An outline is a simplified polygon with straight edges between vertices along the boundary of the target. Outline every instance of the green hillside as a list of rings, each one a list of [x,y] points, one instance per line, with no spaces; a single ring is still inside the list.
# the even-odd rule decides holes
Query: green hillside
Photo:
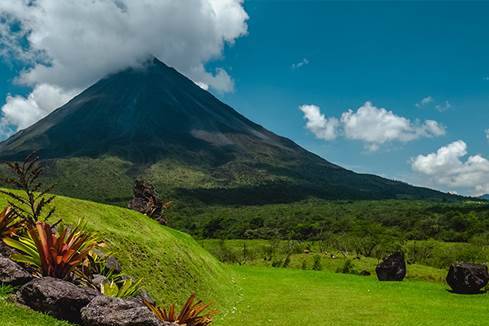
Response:
[[[60,217],[65,223],[75,224],[80,218],[88,222],[87,227],[97,233],[108,242],[110,250],[120,261],[124,272],[137,278],[143,278],[143,287],[156,299],[161,302],[180,302],[184,300],[194,291],[201,297],[212,300],[222,297],[221,292],[230,285],[230,281],[222,266],[217,260],[201,247],[188,235],[164,226],[139,213],[123,208],[63,197],[56,197],[55,202],[57,209],[53,221]],[[7,204],[4,196],[0,196],[0,208]]]

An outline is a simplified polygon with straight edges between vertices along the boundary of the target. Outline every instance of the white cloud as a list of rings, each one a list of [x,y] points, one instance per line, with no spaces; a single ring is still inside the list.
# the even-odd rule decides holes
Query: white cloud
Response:
[[[298,69],[304,66],[309,64],[310,62],[307,58],[303,58],[302,60],[298,62],[291,65],[291,68],[295,70],[296,69]]]
[[[430,96],[423,97],[420,101],[415,104],[416,107],[421,108],[426,107],[430,107],[435,109],[440,112],[443,112],[449,110],[452,106],[450,102],[446,100],[442,102],[437,101],[434,97]]]
[[[479,195],[489,193],[489,160],[478,154],[464,159],[468,152],[466,142],[459,140],[440,148],[436,152],[425,155],[419,155],[411,161],[411,166],[414,171],[422,174],[428,177],[431,184],[447,187],[454,189],[464,189],[470,191],[475,195]]]
[[[383,108],[377,108],[371,102],[367,102],[355,111],[349,110],[341,114],[340,119],[334,118],[327,118],[320,112],[320,108],[314,105],[308,105],[300,107],[308,121],[306,127],[319,138],[329,140],[336,138],[338,134],[342,134],[345,138],[364,142],[367,149],[374,151],[378,149],[383,144],[397,141],[402,142],[406,142],[425,137],[436,137],[445,134],[445,128],[437,122],[432,120],[427,120],[422,123],[418,122],[414,122],[404,117],[399,116]]]
[[[430,104],[434,102],[434,98],[431,96],[427,96],[423,98],[417,103],[416,104],[417,107],[422,107]]]
[[[0,136],[7,137],[15,131],[14,125],[18,129],[24,129],[48,114],[54,109],[64,104],[76,94],[76,91],[65,92],[61,88],[46,84],[39,84],[34,89],[27,97],[19,96],[14,96],[8,95],[5,104],[1,109],[3,116],[0,122]]]
[[[310,130],[317,138],[325,140],[334,140],[337,136],[337,129],[339,125],[338,119],[334,118],[328,119],[320,112],[320,108],[315,105],[302,105],[298,108],[304,113],[304,117],[307,121],[306,128]]]
[[[452,106],[449,101],[445,101],[445,102],[438,104],[435,107],[439,112],[443,112],[449,110]]]
[[[196,0],[192,1],[172,0],[63,0],[40,0],[34,1],[18,0],[0,1],[0,55],[25,62],[27,67],[18,78],[21,83],[33,86],[47,84],[60,88],[66,92],[76,89],[83,89],[109,73],[115,72],[129,66],[138,66],[152,54],[202,85],[224,92],[232,91],[234,86],[232,79],[224,69],[219,68],[212,72],[207,71],[204,65],[211,60],[220,59],[225,44],[233,44],[236,39],[246,34],[248,16],[243,7],[243,0]],[[14,31],[11,27],[13,22],[21,28]]]

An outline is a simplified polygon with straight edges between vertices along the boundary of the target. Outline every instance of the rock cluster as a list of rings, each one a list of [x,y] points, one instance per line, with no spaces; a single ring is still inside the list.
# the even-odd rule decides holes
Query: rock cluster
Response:
[[[377,277],[379,281],[402,281],[406,275],[406,264],[404,259],[404,255],[400,252],[396,252],[391,255],[385,258],[382,262],[377,265],[376,270]]]
[[[480,293],[481,289],[487,285],[489,281],[489,275],[487,266],[478,264],[462,263],[455,263],[450,266],[449,271],[447,275],[446,280],[448,284],[452,289],[455,293],[469,294]]]
[[[163,202],[160,198],[153,185],[145,181],[141,180],[136,180],[135,185],[133,191],[134,196],[132,200],[128,203],[128,208],[135,210],[148,216],[158,221],[161,225],[166,225],[167,221],[164,215],[165,204]]]

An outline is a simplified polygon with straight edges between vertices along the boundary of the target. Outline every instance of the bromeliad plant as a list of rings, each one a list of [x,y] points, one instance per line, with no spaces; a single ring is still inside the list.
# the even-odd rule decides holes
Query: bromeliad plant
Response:
[[[84,225],[79,224],[73,228],[69,228],[65,226],[60,226],[56,232],[48,223],[38,221],[33,228],[29,228],[27,236],[16,239],[5,238],[3,242],[22,253],[12,255],[12,259],[18,262],[34,266],[42,276],[49,276],[61,279],[71,279],[74,273],[82,264],[90,251],[97,245],[97,238],[84,229]]]
[[[0,214],[0,239],[10,238],[18,233],[24,227],[24,223],[10,206],[4,209]]]
[[[160,321],[169,322],[174,322],[180,325],[191,326],[206,326],[211,324],[214,316],[219,312],[213,310],[203,314],[206,309],[210,306],[210,304],[206,304],[199,300],[198,302],[194,303],[197,295],[193,294],[188,299],[177,316],[175,305],[171,304],[168,310],[165,308],[156,306],[145,300],[144,303]]]

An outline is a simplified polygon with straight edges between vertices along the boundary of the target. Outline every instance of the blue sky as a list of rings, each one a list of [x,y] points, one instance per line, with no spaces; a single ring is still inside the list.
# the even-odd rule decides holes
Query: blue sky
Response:
[[[246,1],[243,8],[248,16],[246,33],[236,32],[232,46],[229,42],[217,56],[202,59],[207,72],[214,73],[218,69],[224,69],[234,82],[234,92],[225,92],[209,83],[212,92],[250,119],[281,135],[285,136],[330,161],[359,172],[372,173],[444,190],[470,194],[489,192],[488,140],[485,133],[489,125],[489,2],[374,2],[274,1]],[[413,128],[421,129],[427,119],[435,121],[445,133],[429,133],[412,137],[407,140],[394,139],[377,144],[374,151],[362,137],[347,136],[346,126],[339,127],[335,139],[319,139],[308,129],[300,106],[306,104],[316,105],[326,120],[334,117],[339,119],[350,108],[354,113],[368,101],[377,109],[384,108],[399,118],[407,119]],[[14,85],[12,81],[25,66],[15,60],[8,60],[4,58],[0,66],[0,102],[4,101],[8,93],[27,95],[31,88]]]

